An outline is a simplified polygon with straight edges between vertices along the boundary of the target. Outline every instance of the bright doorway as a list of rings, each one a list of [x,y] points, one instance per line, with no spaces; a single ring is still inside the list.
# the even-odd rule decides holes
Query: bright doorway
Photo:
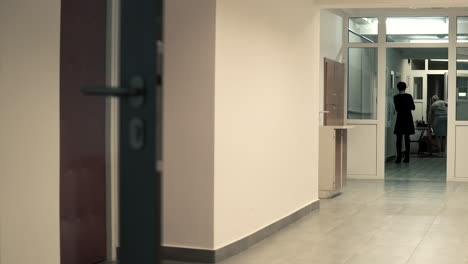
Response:
[[[468,166],[463,160],[468,148],[466,137],[468,130],[468,119],[462,110],[467,105],[465,77],[468,45],[468,19],[462,9],[448,9],[440,10],[420,9],[416,10],[404,9],[350,9],[344,10],[343,23],[343,59],[346,63],[348,76],[347,89],[346,124],[355,127],[349,132],[348,143],[348,177],[352,179],[385,179],[386,163],[391,156],[391,146],[395,143],[387,142],[387,135],[392,133],[391,115],[387,115],[392,104],[393,96],[387,88],[389,82],[396,84],[398,79],[407,82],[410,88],[416,84],[417,89],[411,93],[418,96],[418,106],[414,114],[414,120],[427,120],[427,109],[432,103],[427,99],[436,93],[448,102],[446,147],[445,168],[444,178],[448,181],[468,181],[465,171]],[[417,54],[411,54],[406,60],[423,66],[425,71],[429,71],[429,65],[433,72],[420,75],[414,74],[413,78],[404,79],[400,72],[394,71],[387,69],[388,61],[395,59],[388,51],[395,49],[407,52],[425,51],[437,51],[445,53],[443,57],[411,58]],[[416,148],[419,138],[413,136],[411,141],[416,141],[411,148]],[[436,142],[432,153],[438,153]]]
[[[394,180],[435,181],[446,181],[446,175],[447,161],[445,153],[447,144],[441,144],[445,138],[435,136],[431,126],[431,114],[432,96],[437,95],[442,101],[447,101],[448,48],[387,48],[386,53],[387,58],[386,65],[386,98],[385,151],[385,180]],[[415,109],[412,113],[415,126],[415,134],[411,135],[409,149],[403,144],[403,156],[408,155],[410,163],[395,163],[395,158],[397,154],[396,145],[396,137],[394,130],[397,114],[392,97],[399,93],[396,86],[399,81],[405,82],[408,87],[405,92],[413,97]]]

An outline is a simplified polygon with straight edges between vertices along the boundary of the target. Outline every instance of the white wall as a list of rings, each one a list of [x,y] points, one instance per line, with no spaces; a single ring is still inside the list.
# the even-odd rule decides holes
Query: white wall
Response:
[[[215,141],[215,226],[214,247],[219,248],[246,236],[302,208],[318,199],[318,139],[319,83],[318,79],[319,63],[319,14],[310,0],[217,0],[216,39]]]
[[[215,0],[171,0],[165,2],[165,40],[164,91],[163,160],[163,245],[168,246],[207,249],[213,248],[214,150],[214,126],[215,22]]]
[[[164,235],[163,244],[169,246],[208,249],[216,249],[242,238],[302,208],[318,199],[318,117],[318,67],[319,57],[318,33],[318,12],[308,0],[297,0],[293,2],[257,0],[253,1],[226,0],[214,1],[171,0],[166,2],[165,39],[164,144],[163,158],[164,162]]]
[[[1,123],[0,140],[0,264],[11,264],[35,263],[40,264],[58,264],[60,260],[59,227],[59,57],[60,23],[60,0],[45,0],[41,1],[31,0],[0,0],[0,119]]]
[[[319,109],[322,110],[324,109],[324,57],[339,62],[343,62],[343,18],[340,16],[327,10],[320,10],[320,60],[319,65],[320,69],[319,74],[320,85],[319,94]],[[321,117],[320,124],[323,125],[323,117]]]

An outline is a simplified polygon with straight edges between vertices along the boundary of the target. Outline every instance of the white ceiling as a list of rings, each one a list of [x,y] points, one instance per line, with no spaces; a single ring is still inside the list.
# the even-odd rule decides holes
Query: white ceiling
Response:
[[[383,8],[349,9],[328,9],[331,11],[342,16],[404,16],[434,16],[456,14],[461,14],[468,15],[468,7],[464,8],[457,8]]]

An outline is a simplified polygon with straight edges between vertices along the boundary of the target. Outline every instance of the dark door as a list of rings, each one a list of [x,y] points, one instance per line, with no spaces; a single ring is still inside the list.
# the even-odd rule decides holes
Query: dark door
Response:
[[[119,122],[119,241],[118,259],[120,264],[154,264],[160,262],[161,226],[161,176],[157,170],[156,165],[160,158],[161,135],[160,137],[161,119],[160,111],[161,107],[162,71],[160,62],[162,42],[162,0],[121,0],[120,7],[120,62],[119,67],[120,87],[83,88],[82,92],[89,95],[116,96],[120,97]],[[87,86],[94,85],[90,82]]]
[[[160,127],[161,117],[156,114],[159,108],[161,85],[161,70],[157,63],[159,54],[158,49],[162,40],[162,0],[121,0],[120,82],[125,87],[138,86],[141,78],[144,89],[141,96],[131,96],[121,97],[120,104],[120,155],[119,159],[120,177],[120,238],[119,263],[126,264],[150,264],[159,263],[161,238],[161,178],[156,168],[157,155],[161,140],[155,127]]]

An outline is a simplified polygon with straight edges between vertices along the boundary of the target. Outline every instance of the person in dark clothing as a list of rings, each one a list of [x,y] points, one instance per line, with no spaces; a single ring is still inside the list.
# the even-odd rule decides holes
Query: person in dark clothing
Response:
[[[412,114],[412,110],[415,110],[415,105],[412,96],[409,94],[405,93],[407,86],[405,82],[400,82],[396,85],[400,93],[394,96],[394,100],[395,108],[397,112],[397,117],[395,126],[394,130],[394,134],[396,134],[397,138],[396,146],[397,150],[397,154],[396,163],[400,163],[402,158],[402,140],[403,134],[405,141],[405,151],[404,162],[407,163],[409,162],[410,142],[410,135],[415,134],[415,130],[414,125]]]

